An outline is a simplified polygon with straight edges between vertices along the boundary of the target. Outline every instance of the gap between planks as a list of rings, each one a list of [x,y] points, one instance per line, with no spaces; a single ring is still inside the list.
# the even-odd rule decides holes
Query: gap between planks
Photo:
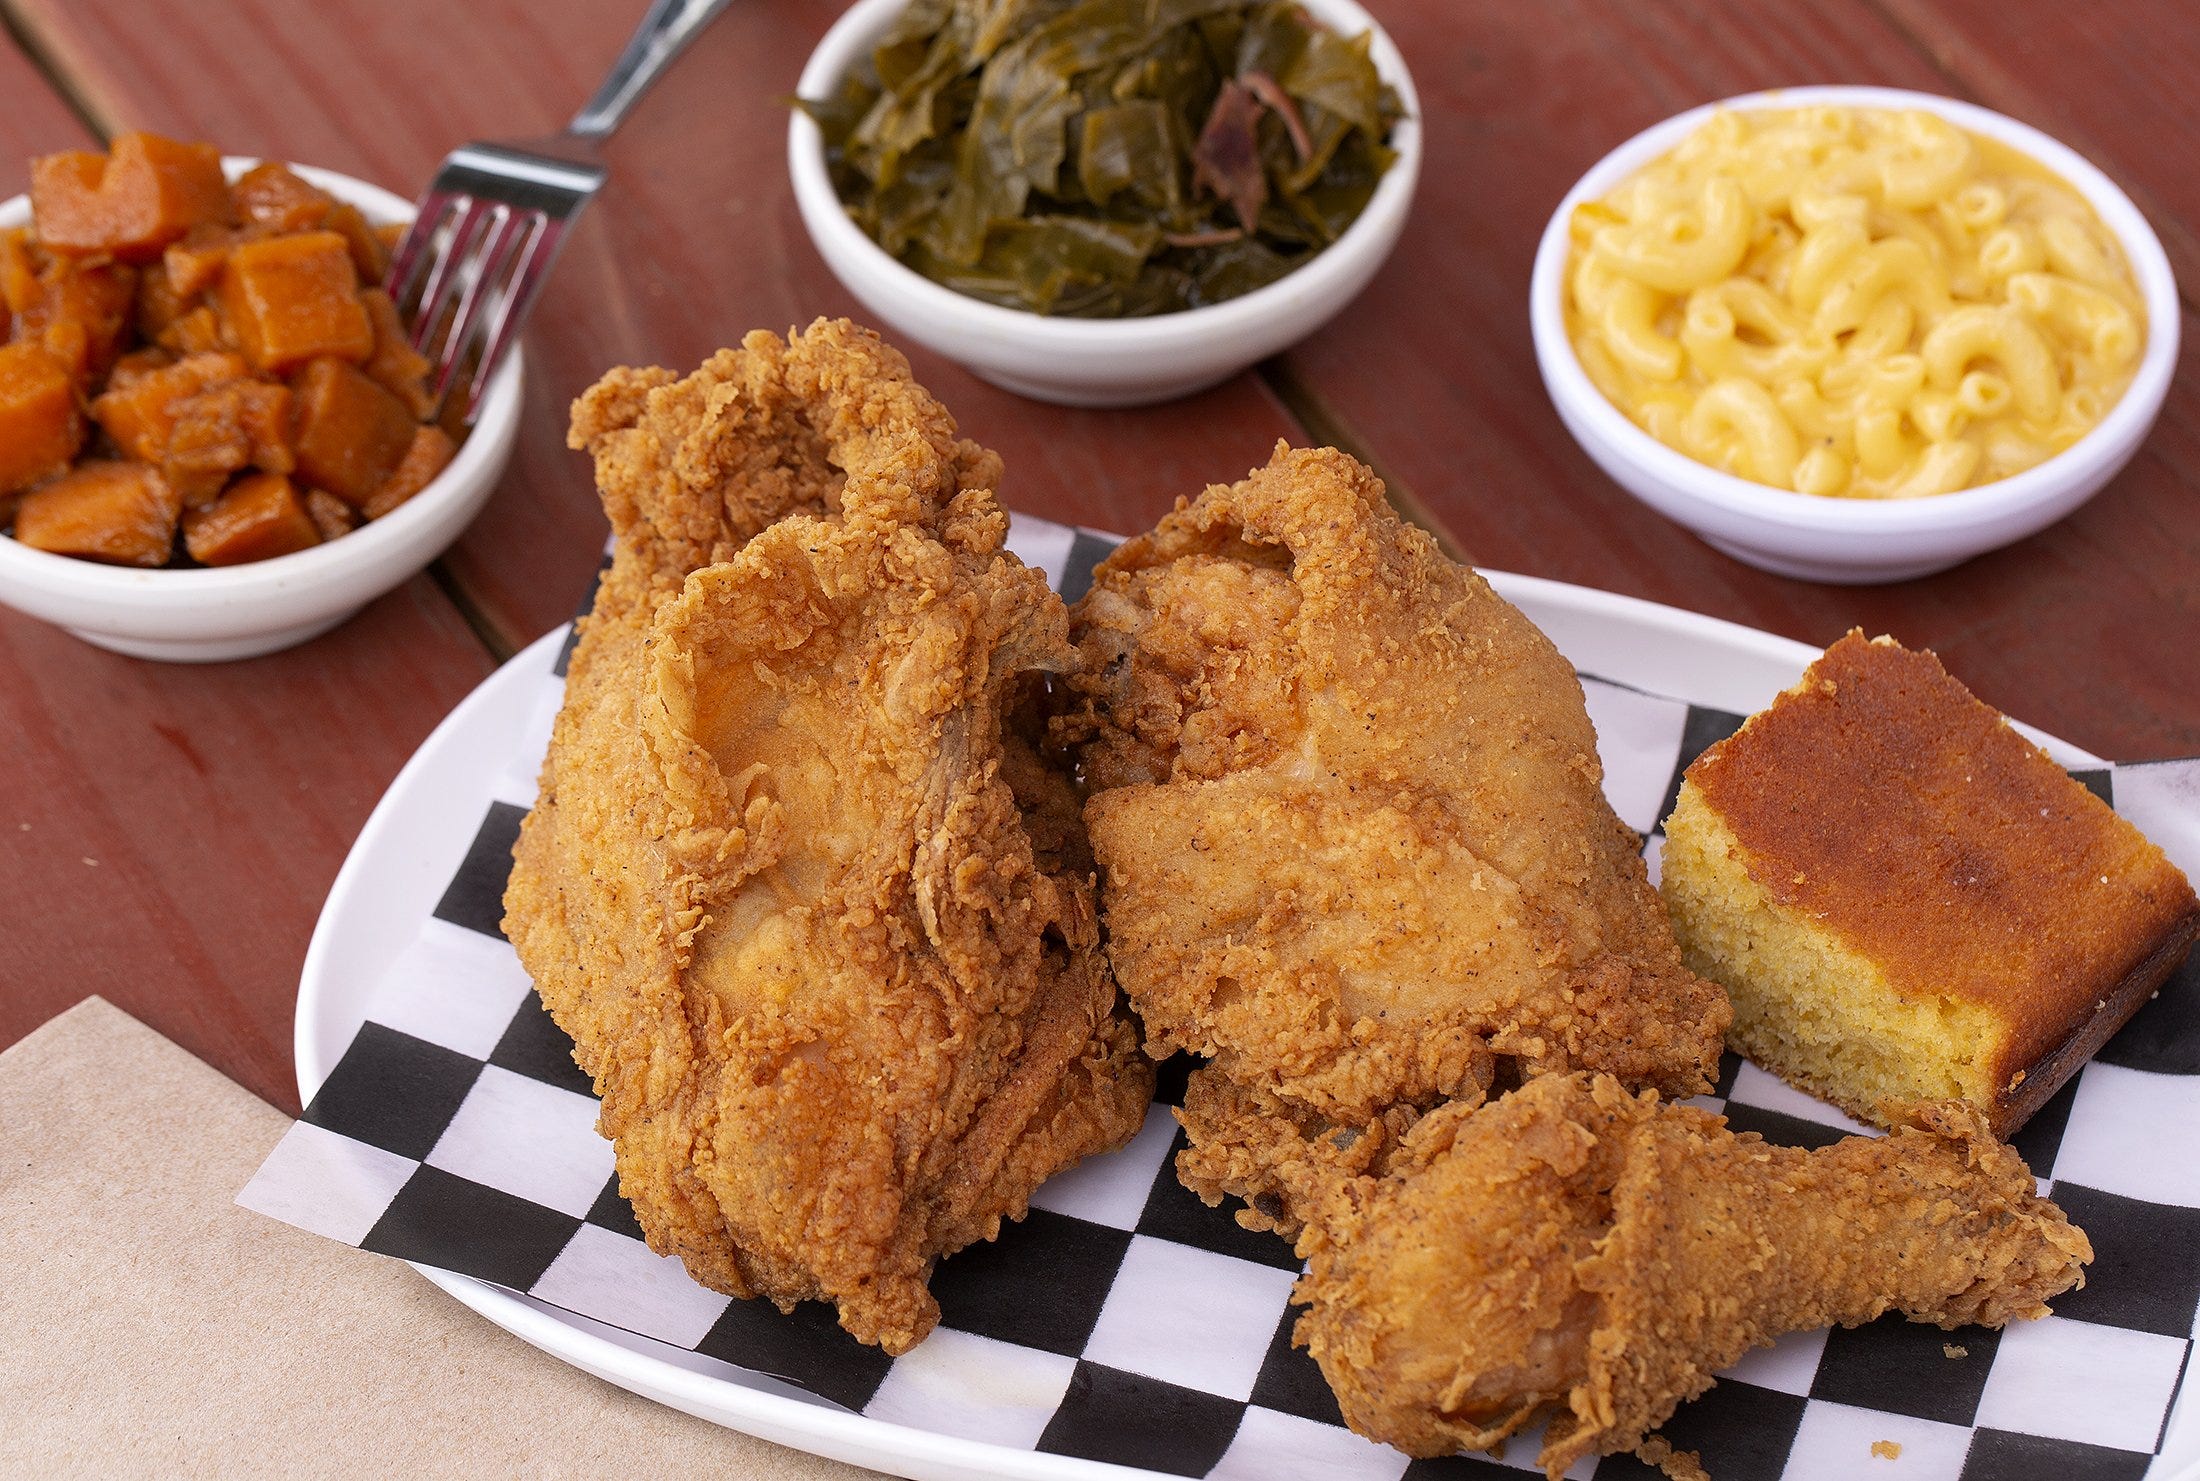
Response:
[[[9,0],[0,0],[0,28],[46,83],[46,88],[65,104],[92,138],[103,144],[114,136],[114,123],[70,74],[48,38],[34,30],[31,21]]]

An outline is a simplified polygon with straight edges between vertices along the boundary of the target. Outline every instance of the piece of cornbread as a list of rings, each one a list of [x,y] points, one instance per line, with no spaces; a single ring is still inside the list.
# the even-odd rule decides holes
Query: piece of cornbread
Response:
[[[2120,1027],[2182,959],[2200,926],[2193,888],[2163,853],[1953,678],[1933,655],[1852,631],[1811,666],[1800,683],[1691,765],[1666,828],[1661,888],[1689,967],[1725,985],[1734,1001],[1730,1045],[1771,1072],[1865,1120],[1883,1123],[1882,1103],[1960,1098],[1981,1108],[2002,1137],[2016,1129]]]

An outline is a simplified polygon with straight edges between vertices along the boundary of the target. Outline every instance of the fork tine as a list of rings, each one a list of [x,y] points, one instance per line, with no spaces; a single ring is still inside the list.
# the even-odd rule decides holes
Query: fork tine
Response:
[[[418,204],[414,219],[393,253],[382,285],[402,312],[406,307],[407,296],[420,269],[431,260],[430,248],[455,199],[451,193],[431,187]]]
[[[588,145],[564,137],[511,144],[476,141],[449,154],[419,204],[414,223],[394,254],[386,280],[416,350],[430,361],[429,390],[439,415],[461,391],[464,422],[471,424],[486,381],[519,333],[567,229],[602,186],[607,173]]]
[[[567,224],[545,216],[535,216],[532,231],[516,253],[509,286],[498,303],[485,331],[483,349],[467,392],[463,421],[471,426],[487,383],[486,371],[499,364],[509,339],[523,323],[558,251]]]
[[[477,328],[483,324],[482,312],[487,302],[502,288],[516,259],[516,251],[531,233],[538,214],[498,205],[492,209],[490,226],[486,228],[472,266],[459,289],[459,298],[436,359],[438,370],[430,395],[438,408],[443,404],[466,360]]]
[[[433,360],[440,358],[429,348],[454,294],[463,288],[477,250],[476,241],[501,207],[467,195],[456,200],[455,222],[432,261],[414,313],[412,335],[413,347]]]

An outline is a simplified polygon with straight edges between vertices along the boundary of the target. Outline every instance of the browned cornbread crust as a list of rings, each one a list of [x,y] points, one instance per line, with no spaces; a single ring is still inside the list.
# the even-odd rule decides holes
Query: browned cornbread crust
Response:
[[[1877,966],[1897,992],[1926,1001],[1941,998],[1985,1009],[2005,1030],[1988,1067],[1997,1091],[1988,1115],[1998,1135],[2020,1126],[2139,1007],[2182,958],[2200,927],[2200,906],[2183,874],[2153,845],[1949,674],[1935,656],[1851,631],[1810,668],[1801,683],[1691,765],[1687,778],[1737,841],[1748,876],[1774,903],[1806,917]],[[1839,1086],[1807,1086],[1842,1102]],[[1875,1120],[1876,1106],[1846,1105]]]

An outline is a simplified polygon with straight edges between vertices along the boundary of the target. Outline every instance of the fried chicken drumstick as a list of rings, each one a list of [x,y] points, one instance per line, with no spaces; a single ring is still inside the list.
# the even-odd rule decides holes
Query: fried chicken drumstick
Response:
[[[1729,1014],[1723,991],[1686,971],[1631,834],[1610,809],[1580,685],[1567,661],[1527,619],[1390,510],[1374,475],[1341,452],[1279,450],[1269,465],[1233,487],[1213,487],[1105,560],[1073,614],[1079,707],[1057,722],[1057,738],[1076,746],[1092,796],[1085,813],[1102,871],[1111,960],[1157,1054],[1190,1048],[1272,1108],[1357,1125],[1392,1108],[1481,1096],[1497,1079],[1591,1067],[1680,1095],[1709,1088]]]
[[[599,1128],[616,1142],[620,1181],[654,1250],[680,1256],[698,1281],[737,1296],[833,1300],[852,1335],[898,1353],[924,1337],[939,1315],[926,1284],[934,1261],[1020,1217],[1039,1182],[1082,1156],[1121,1144],[1141,1125],[1153,1080],[1102,960],[1089,874],[1062,864],[1079,847],[1070,785],[1004,728],[1003,709],[1029,674],[1072,665],[1062,602],[1002,547],[1007,521],[992,499],[999,460],[964,440],[896,353],[854,326],[822,322],[788,343],[757,334],[682,381],[663,371],[614,372],[576,407],[575,440],[594,451],[618,546],[570,667],[567,695],[506,895],[506,931],[604,1100]]]
[[[1419,1456],[1490,1447],[1547,1412],[1553,1416],[1539,1458],[1553,1480],[1582,1455],[1637,1449],[1680,1403],[1710,1388],[1716,1372],[1786,1331],[1867,1322],[1891,1310],[1945,1327],[2042,1315],[2046,1300],[2080,1283],[2091,1245],[2036,1188],[2021,1157],[1992,1138],[1982,1118],[1955,1103],[1913,1111],[1910,1125],[1883,1139],[1857,1136],[1813,1152],[1770,1145],[1705,1111],[1630,1093],[1606,1076],[1571,1075],[1542,1078],[1483,1108],[1444,1107],[1414,1126],[1387,1178],[1342,1181],[1319,1196],[1303,1249],[1313,1256],[1297,1295],[1311,1305],[1299,1328],[1354,1429]]]

